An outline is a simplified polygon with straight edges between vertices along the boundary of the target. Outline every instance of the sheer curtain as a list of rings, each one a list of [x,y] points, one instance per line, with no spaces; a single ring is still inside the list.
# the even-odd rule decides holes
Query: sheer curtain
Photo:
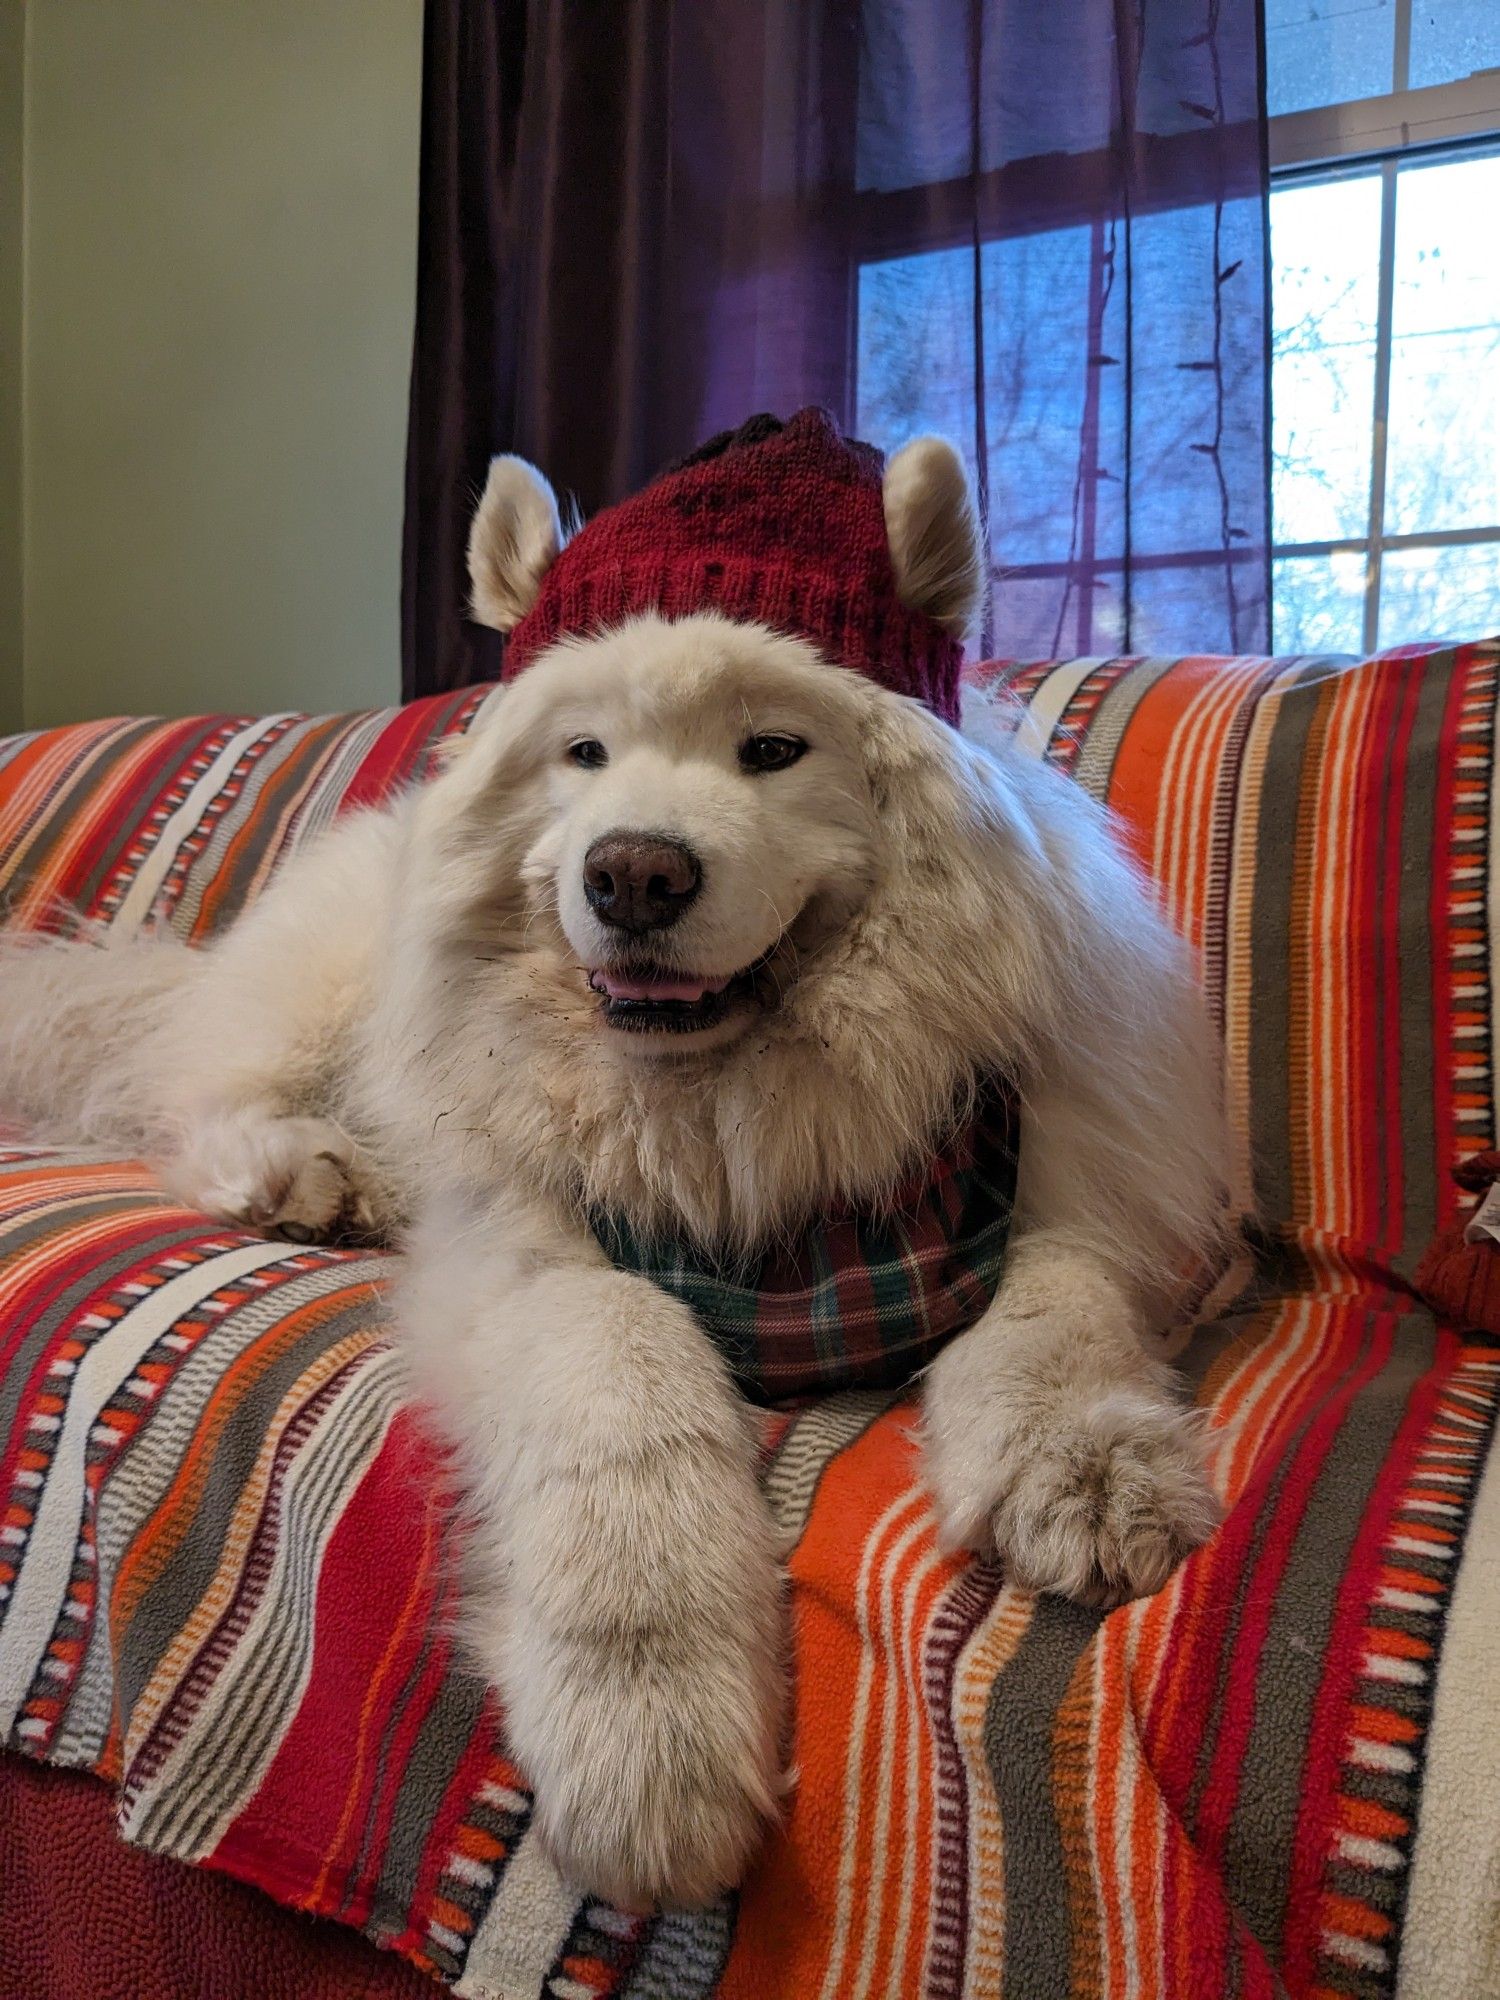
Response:
[[[463,549],[470,506],[494,451],[521,451],[589,511],[631,489],[714,430],[814,401],[887,450],[923,430],[942,430],[966,451],[987,511],[995,584],[987,648],[1012,654],[1263,649],[1267,642],[1268,352],[1263,91],[1257,0],[614,0],[594,7],[538,0],[427,0],[418,303],[409,442],[403,618],[407,694],[454,687],[496,671],[495,642],[464,619]]]

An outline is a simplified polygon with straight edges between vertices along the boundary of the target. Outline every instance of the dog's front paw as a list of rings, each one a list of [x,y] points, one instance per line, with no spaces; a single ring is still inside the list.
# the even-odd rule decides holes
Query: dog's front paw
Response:
[[[166,1168],[167,1183],[183,1198],[221,1220],[300,1243],[346,1238],[368,1240],[379,1234],[379,1204],[366,1157],[337,1126],[321,1118],[242,1112],[219,1117],[192,1130],[185,1146]]]
[[[763,1671],[710,1643],[663,1648],[650,1639],[621,1633],[613,1647],[592,1642],[564,1649],[510,1718],[517,1749],[535,1784],[537,1825],[560,1870],[577,1888],[628,1909],[703,1905],[739,1882],[775,1810],[778,1788],[779,1690]]]
[[[986,1432],[971,1424],[927,1433],[927,1465],[944,1542],[997,1551],[1017,1585],[1106,1607],[1159,1590],[1184,1558],[1210,1537],[1222,1514],[1206,1476],[1198,1424],[1192,1415],[1145,1391],[1119,1387],[1071,1409],[1055,1405],[993,1410]]]

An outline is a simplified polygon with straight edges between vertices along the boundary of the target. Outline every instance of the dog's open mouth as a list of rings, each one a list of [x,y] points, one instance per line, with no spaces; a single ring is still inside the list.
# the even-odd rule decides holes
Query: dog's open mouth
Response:
[[[589,986],[601,996],[601,1012],[609,1027],[638,1032],[692,1033],[717,1025],[737,1003],[756,997],[756,977],[768,955],[734,975],[713,977],[644,967],[596,968],[589,973]]]

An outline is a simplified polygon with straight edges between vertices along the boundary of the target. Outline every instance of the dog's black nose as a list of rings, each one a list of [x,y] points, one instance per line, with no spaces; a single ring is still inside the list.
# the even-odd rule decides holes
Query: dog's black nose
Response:
[[[701,873],[697,858],[683,843],[660,836],[614,832],[594,841],[585,858],[583,869],[585,896],[593,912],[606,924],[635,933],[669,926],[678,920],[699,892]]]

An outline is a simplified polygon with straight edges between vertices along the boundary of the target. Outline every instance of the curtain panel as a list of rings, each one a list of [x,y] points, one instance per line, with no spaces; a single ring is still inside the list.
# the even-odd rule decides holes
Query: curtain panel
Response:
[[[983,645],[1015,655],[1261,650],[1268,644],[1268,296],[1264,109],[1258,0],[573,0],[426,0],[417,320],[411,394],[403,589],[405,694],[433,693],[494,675],[500,642],[465,618],[464,547],[470,510],[495,451],[521,452],[588,512],[631,490],[714,431],[814,401],[887,452],[921,431],[942,431],[966,452],[986,513],[995,587]]]

